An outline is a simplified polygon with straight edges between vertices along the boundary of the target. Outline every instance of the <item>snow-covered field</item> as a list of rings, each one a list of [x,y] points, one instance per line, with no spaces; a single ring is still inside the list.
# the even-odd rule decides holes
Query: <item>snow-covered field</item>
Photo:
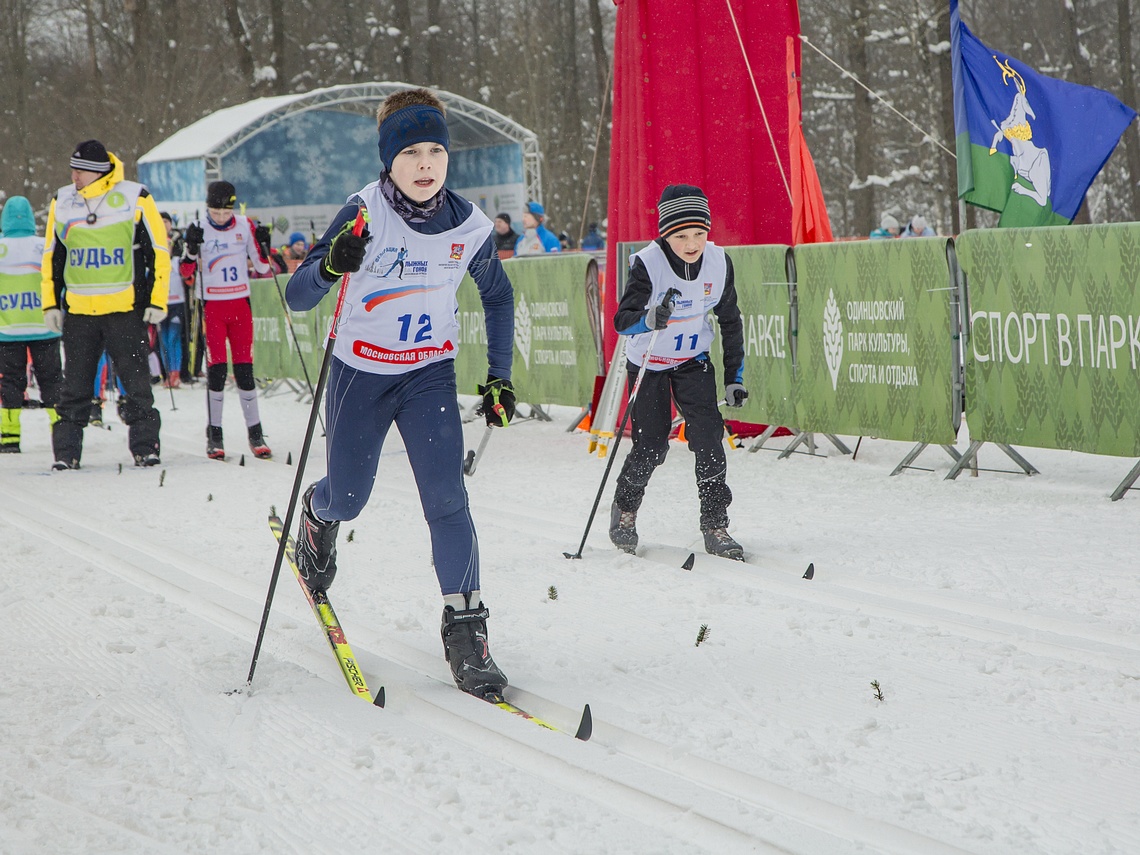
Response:
[[[748,565],[699,556],[691,573],[679,565],[700,542],[690,456],[677,445],[652,482],[639,522],[643,555],[630,557],[610,548],[604,529],[613,476],[582,560],[571,562],[604,468],[581,435],[565,432],[574,411],[554,407],[555,423],[521,422],[494,434],[468,487],[479,533],[493,654],[514,683],[513,701],[571,731],[587,701],[596,721],[591,742],[549,732],[455,691],[440,649],[438,595],[426,529],[398,434],[393,430],[367,512],[341,528],[340,567],[331,597],[371,684],[387,688],[383,711],[352,697],[288,569],[281,578],[252,692],[227,693],[244,685],[276,551],[265,521],[271,504],[285,515],[309,408],[283,393],[262,400],[263,421],[277,460],[256,461],[245,447],[236,394],[225,404],[230,461],[204,458],[204,391],[184,389],[156,396],[164,419],[162,468],[130,468],[123,425],[88,430],[82,471],[52,474],[45,415],[24,413],[24,454],[0,457],[3,494],[0,647],[0,853],[329,853],[351,851],[445,853],[952,853],[1085,855],[1140,852],[1140,573],[1135,551],[1140,492],[1114,504],[1106,498],[1132,461],[1023,448],[1041,476],[988,473],[943,481],[951,459],[935,448],[917,461],[937,471],[887,476],[909,447],[867,438],[854,462],[824,443],[821,457],[731,452],[732,531],[749,553]],[[323,471],[323,442],[316,442],[306,483]],[[987,445],[981,465],[1008,469],[1006,457]],[[474,421],[465,428],[472,449],[484,429]]]

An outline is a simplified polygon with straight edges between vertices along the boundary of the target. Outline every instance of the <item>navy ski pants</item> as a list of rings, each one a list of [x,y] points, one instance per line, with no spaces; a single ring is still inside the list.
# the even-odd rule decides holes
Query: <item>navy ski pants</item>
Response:
[[[430,533],[435,569],[443,595],[479,589],[479,565],[478,544],[462,473],[464,446],[453,360],[447,360],[399,375],[385,375],[359,371],[334,358],[331,363],[326,403],[327,476],[318,482],[312,500],[313,511],[323,520],[352,520],[360,514],[372,493],[384,439],[393,422],[403,438]]]

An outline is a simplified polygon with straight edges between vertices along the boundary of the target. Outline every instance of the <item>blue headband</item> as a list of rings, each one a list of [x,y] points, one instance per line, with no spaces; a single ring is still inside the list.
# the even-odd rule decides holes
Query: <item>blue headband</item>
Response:
[[[404,149],[417,143],[432,142],[442,145],[445,149],[449,148],[449,132],[443,114],[439,109],[426,105],[411,105],[397,111],[383,120],[379,127],[379,137],[378,146],[381,160],[386,170],[390,171],[395,156]]]

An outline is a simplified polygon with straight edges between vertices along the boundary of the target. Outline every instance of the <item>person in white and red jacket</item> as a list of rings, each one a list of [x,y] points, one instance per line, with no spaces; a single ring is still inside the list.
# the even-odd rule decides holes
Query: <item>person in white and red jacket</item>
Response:
[[[221,461],[225,458],[222,425],[224,386],[227,374],[227,341],[251,450],[257,458],[270,458],[272,453],[265,442],[259,413],[253,369],[253,327],[249,267],[262,277],[270,273],[269,252],[270,232],[266,226],[257,226],[246,216],[233,214],[237,191],[229,181],[214,181],[207,188],[207,218],[190,223],[184,234],[184,251],[179,270],[185,281],[196,280],[197,298],[202,301],[207,352],[208,407],[207,456]]]

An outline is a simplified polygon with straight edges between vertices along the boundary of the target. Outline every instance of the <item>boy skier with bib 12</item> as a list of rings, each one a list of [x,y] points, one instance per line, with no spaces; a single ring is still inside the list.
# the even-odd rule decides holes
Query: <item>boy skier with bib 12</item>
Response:
[[[708,200],[701,188],[689,185],[670,185],[664,189],[658,205],[660,237],[632,257],[629,279],[613,322],[619,334],[632,336],[625,351],[631,392],[642,365],[646,368],[640,389],[632,404],[632,446],[617,481],[611,512],[610,541],[631,554],[637,546],[636,518],[652,473],[666,458],[672,419],[671,402],[675,402],[685,421],[685,437],[695,457],[695,469],[700,505],[700,524],[707,553],[743,561],[743,549],[728,533],[727,508],[733,497],[727,485],[723,419],[719,411],[716,372],[707,352],[714,335],[710,314],[715,314],[721,331],[725,382],[724,404],[741,408],[748,394],[743,384],[743,324],[738,306],[732,262],[724,250],[707,240],[712,223]]]
[[[486,319],[489,370],[486,385],[480,387],[488,425],[507,426],[516,404],[510,380],[514,310],[513,290],[494,249],[492,221],[467,200],[446,189],[449,137],[442,101],[427,89],[408,89],[389,94],[377,112],[381,177],[351,196],[287,284],[286,298],[292,310],[310,310],[349,272],[350,276],[332,355],[326,403],[327,475],[308,488],[303,497],[296,549],[297,567],[311,590],[326,590],[335,576],[338,523],[358,517],[371,495],[384,438],[394,423],[403,439],[429,529],[435,570],[444,600],[441,632],[445,655],[459,689],[484,697],[502,692],[508,681],[489,654],[486,622],[489,612],[481,600],[478,545],[462,474],[464,448],[453,358],[459,336],[456,293],[465,272],[470,272],[478,288]],[[352,234],[352,225],[362,208],[368,227],[362,236]]]

